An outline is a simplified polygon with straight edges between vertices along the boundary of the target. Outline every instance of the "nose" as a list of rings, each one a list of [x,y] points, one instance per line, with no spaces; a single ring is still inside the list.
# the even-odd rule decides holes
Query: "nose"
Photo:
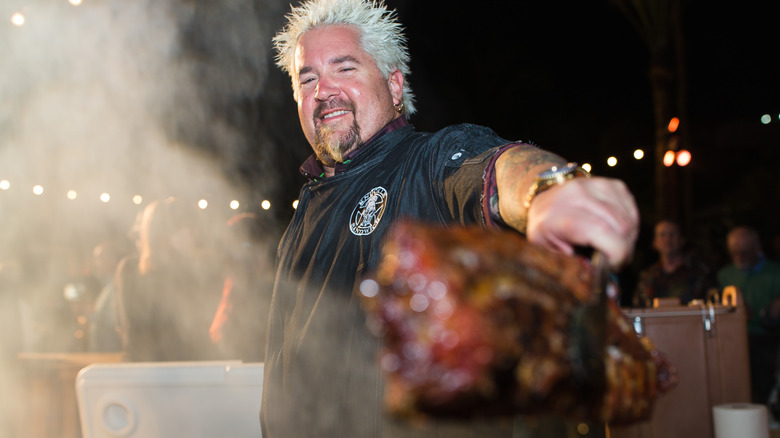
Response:
[[[319,101],[326,101],[331,97],[337,95],[340,91],[336,85],[332,82],[325,78],[321,78],[318,82],[316,87],[315,94],[315,99]]]

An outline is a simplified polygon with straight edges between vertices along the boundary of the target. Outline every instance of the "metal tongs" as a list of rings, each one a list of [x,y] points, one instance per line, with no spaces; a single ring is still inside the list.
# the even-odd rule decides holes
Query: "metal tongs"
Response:
[[[608,288],[611,280],[611,272],[605,255],[599,251],[593,251],[590,261],[593,268],[593,295],[589,301],[575,309],[573,316],[571,330],[571,339],[569,355],[571,360],[573,372],[573,383],[579,388],[583,389],[585,393],[595,396],[602,394],[605,388],[605,375],[604,360],[606,352]]]

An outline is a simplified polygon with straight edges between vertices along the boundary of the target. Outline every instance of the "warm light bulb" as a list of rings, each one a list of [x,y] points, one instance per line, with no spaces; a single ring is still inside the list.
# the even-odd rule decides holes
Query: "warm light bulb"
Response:
[[[40,185],[36,185],[34,186],[33,187],[33,193],[36,195],[40,195],[42,194],[44,190],[42,186]]]
[[[667,127],[669,132],[671,133],[676,132],[679,126],[680,121],[678,117],[673,117],[669,122],[668,127]]]
[[[197,204],[200,209],[206,209],[208,206],[208,201],[204,199],[200,199]]]
[[[263,200],[261,203],[261,208],[264,210],[268,210],[270,209],[271,205],[270,201],[266,200]]]
[[[8,190],[10,187],[10,182],[7,180],[4,180],[0,181],[0,189],[4,190]]]
[[[141,195],[134,195],[132,198],[132,202],[136,205],[140,205],[143,201],[143,199]]]
[[[239,201],[235,200],[231,200],[229,204],[229,206],[232,210],[236,210],[238,209],[240,205]]]
[[[590,173],[592,169],[592,166],[588,163],[583,163],[581,167],[585,170]]]
[[[612,156],[608,158],[607,161],[608,166],[613,167],[617,165],[617,158],[613,156]]]
[[[676,157],[676,161],[678,165],[682,167],[686,166],[690,163],[691,159],[691,153],[687,150],[682,149],[678,152]]]
[[[71,200],[75,200],[77,197],[77,192],[74,190],[70,190],[66,193],[66,197]]]
[[[12,24],[16,25],[17,26],[22,26],[25,22],[25,18],[23,14],[19,13],[16,13],[12,15],[11,20]]]
[[[669,167],[673,165],[675,160],[675,155],[674,151],[670,150],[667,150],[663,158],[663,164],[667,167]]]
[[[292,204],[292,207],[295,209],[297,209],[299,202],[298,200],[294,200]]]
[[[636,149],[633,155],[635,159],[639,160],[643,158],[644,156],[644,151],[641,149]]]

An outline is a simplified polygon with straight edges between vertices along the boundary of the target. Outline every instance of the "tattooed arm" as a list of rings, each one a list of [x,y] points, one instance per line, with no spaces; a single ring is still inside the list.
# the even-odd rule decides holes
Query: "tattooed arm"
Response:
[[[571,179],[564,184],[551,188],[535,196],[528,209],[524,206],[527,193],[537,175],[553,166],[565,165],[566,161],[554,154],[525,144],[505,151],[496,162],[496,176],[500,213],[504,222],[518,230],[525,230],[529,241],[570,254],[574,252],[574,246],[589,246],[602,251],[614,268],[620,267],[630,260],[638,232],[639,214],[633,197],[622,181],[601,177]]]

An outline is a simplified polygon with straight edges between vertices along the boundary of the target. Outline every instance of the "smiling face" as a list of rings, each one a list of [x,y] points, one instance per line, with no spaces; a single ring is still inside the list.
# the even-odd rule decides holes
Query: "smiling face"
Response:
[[[293,78],[300,121],[305,135],[320,160],[328,167],[342,160],[343,156],[356,149],[388,123],[400,115],[393,107],[402,99],[403,76],[397,69],[385,79],[377,67],[373,58],[361,49],[359,32],[352,27],[332,25],[309,30],[300,39],[296,48],[293,70],[297,77]]]

